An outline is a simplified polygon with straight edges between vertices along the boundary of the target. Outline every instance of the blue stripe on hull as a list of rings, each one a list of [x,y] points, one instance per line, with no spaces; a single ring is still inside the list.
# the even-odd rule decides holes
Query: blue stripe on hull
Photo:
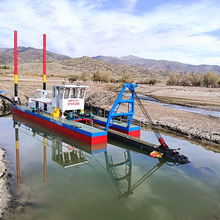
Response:
[[[87,131],[83,130],[79,128],[73,127],[75,126],[68,125],[59,121],[53,120],[55,119],[48,118],[44,116],[34,113],[28,110],[26,110],[17,106],[15,106],[13,105],[12,107],[26,113],[34,116],[45,120],[53,123],[58,125],[69,129],[80,133],[90,137],[96,137],[100,136],[107,135],[107,131],[102,131],[94,133],[91,133]]]
[[[113,125],[110,126],[110,128],[120,129],[119,130],[130,132],[133,131],[141,130],[141,127],[140,126],[130,127],[126,127],[118,125],[113,124]],[[93,119],[94,123],[98,123],[104,125],[104,126],[108,123],[97,119]]]

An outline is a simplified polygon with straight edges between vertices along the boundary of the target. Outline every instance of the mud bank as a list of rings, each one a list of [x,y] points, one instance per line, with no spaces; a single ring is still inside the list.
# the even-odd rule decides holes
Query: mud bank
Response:
[[[162,103],[169,104],[178,105],[187,107],[201,109],[213,111],[220,111],[220,107],[219,104],[212,103],[211,105],[210,103],[206,104],[205,102],[200,101],[195,101],[180,99],[181,98],[177,99],[177,98],[175,99],[167,97],[157,96],[152,96],[154,95],[150,96],[149,97],[157,99],[158,101]]]
[[[144,105],[147,110],[153,121],[154,125],[158,126],[164,129],[178,133],[192,139],[202,141],[218,144],[220,143],[220,118],[210,117],[212,116],[201,115],[170,108],[165,107],[150,103],[144,103]],[[142,124],[148,125],[148,121],[143,117],[137,106],[136,108],[136,113],[134,119]]]
[[[9,192],[8,178],[8,174],[7,170],[8,170],[7,162],[5,158],[5,152],[0,146],[0,219],[2,219],[6,211],[8,210],[10,206],[11,196]]]
[[[137,89],[137,93],[150,96],[151,97],[155,98],[161,102],[168,104],[174,104],[195,108],[199,108],[203,109],[216,111],[220,111],[220,89],[218,88],[195,87],[177,86],[158,85],[152,86],[146,86],[140,85]]]

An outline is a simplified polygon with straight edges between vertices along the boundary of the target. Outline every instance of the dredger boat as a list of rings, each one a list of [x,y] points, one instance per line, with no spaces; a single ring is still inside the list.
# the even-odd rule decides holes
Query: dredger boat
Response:
[[[148,151],[152,157],[161,158],[167,158],[168,160],[180,163],[188,163],[188,158],[179,154],[178,149],[170,149],[160,134],[158,130],[154,125],[146,110],[139,99],[135,91],[138,84],[126,83],[121,86],[121,90],[108,114],[107,118],[98,116],[94,116],[92,112],[85,113],[84,106],[86,90],[89,86],[83,86],[78,83],[77,85],[53,85],[51,91],[46,90],[46,35],[43,36],[43,89],[38,89],[32,98],[29,98],[28,105],[21,105],[18,96],[18,84],[17,61],[17,33],[15,30],[15,47],[14,45],[15,63],[14,73],[15,79],[15,93],[13,101],[12,110],[13,114],[56,131],[73,138],[92,145],[96,144],[107,143],[107,136],[120,140],[135,147]],[[144,115],[149,122],[160,144],[158,145],[139,139],[141,127],[131,123],[134,115],[135,100],[136,100]],[[130,96],[125,98],[124,94],[126,91],[130,93]],[[125,121],[118,121],[117,117],[123,117]],[[119,110],[121,106],[126,106],[126,110]]]

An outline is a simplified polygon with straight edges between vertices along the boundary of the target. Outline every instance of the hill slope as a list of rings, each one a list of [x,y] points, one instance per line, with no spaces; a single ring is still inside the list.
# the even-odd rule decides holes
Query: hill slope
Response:
[[[32,62],[41,61],[42,63],[43,57],[43,50],[41,49],[37,49],[29,47],[18,47],[18,63],[28,63]],[[14,60],[14,49],[12,48],[0,48],[0,65],[8,65],[13,64]],[[47,59],[48,61],[57,60],[71,59],[70,57],[63,55],[58,54],[48,51],[47,52]]]
[[[149,70],[148,68],[137,66],[129,66],[109,63],[105,61],[96,59],[89,57],[84,56],[84,57],[67,60],[59,61],[61,64],[70,68],[71,67],[77,72],[87,71],[88,72],[92,74],[96,73],[98,71],[105,71],[109,72],[112,76],[122,76],[123,74],[130,73],[134,76],[133,77],[139,78],[143,77],[152,78],[152,77],[160,79],[166,78],[171,73],[168,71],[161,71]]]
[[[192,72],[205,73],[211,71],[220,74],[220,66],[214,65],[195,65],[185,64],[178,62],[164,60],[160,60],[146,59],[130,55],[131,56],[125,56],[120,58],[116,57],[102,56],[92,57],[95,59],[104,61],[112,64],[116,64],[128,66],[134,66],[144,67],[152,70],[159,71],[159,70],[166,71],[187,72]]]
[[[93,58],[84,56],[80,58],[72,58],[68,56],[62,55],[47,51],[47,71],[50,74],[63,74],[61,75],[81,74],[84,70],[92,74],[98,71],[107,71],[113,76],[117,76],[119,77],[126,73],[130,73],[136,78],[149,78],[166,79],[173,71],[178,72],[192,72],[205,73],[211,71],[220,74],[220,66],[214,65],[193,65],[185,64],[178,62],[169,61],[163,60],[158,60],[146,59],[134,56],[127,56],[119,58],[117,57],[101,56],[93,57]],[[29,72],[34,73],[40,73],[42,70],[43,50],[29,47],[18,47],[18,58],[19,70],[21,73],[25,73]],[[0,48],[0,65],[9,65],[13,69],[14,55],[14,48]],[[6,72],[10,72],[12,70],[1,70]]]

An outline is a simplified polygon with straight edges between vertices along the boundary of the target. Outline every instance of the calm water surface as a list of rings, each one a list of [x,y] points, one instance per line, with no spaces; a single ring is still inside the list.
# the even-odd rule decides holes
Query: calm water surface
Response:
[[[19,144],[20,185],[17,189],[16,154],[15,131],[12,118],[0,118],[0,145],[6,149],[12,175],[11,186],[15,195],[19,195],[27,204],[25,211],[16,216],[15,220],[34,219],[65,219],[88,220],[129,219],[176,220],[187,219],[198,220],[220,219],[220,154],[208,151],[201,147],[179,139],[167,136],[163,136],[170,147],[181,147],[181,153],[187,156],[192,163],[185,165],[179,165],[167,164],[141,153],[125,149],[130,147],[112,140],[107,145],[107,152],[105,149],[97,151],[92,154],[71,146],[60,139],[49,136],[45,138],[37,134],[33,135],[33,130],[22,125],[18,128]],[[153,142],[157,142],[152,132],[142,131],[141,138]],[[112,162],[116,166],[110,166]]]

